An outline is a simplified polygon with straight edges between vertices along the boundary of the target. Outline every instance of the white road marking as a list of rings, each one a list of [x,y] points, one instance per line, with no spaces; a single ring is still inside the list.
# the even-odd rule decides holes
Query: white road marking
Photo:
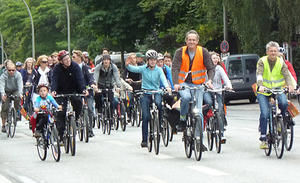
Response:
[[[166,182],[153,176],[149,175],[138,175],[140,176],[134,175],[136,176],[132,176],[136,179],[141,180],[141,182],[154,183],[166,183]]]
[[[156,155],[155,158],[159,159],[163,159],[161,160],[166,159],[174,159],[175,157],[163,154],[159,153],[161,154]]]
[[[215,176],[224,176],[229,175],[228,173],[215,169],[203,166],[189,166],[186,168],[192,169],[204,174]]]
[[[26,183],[38,183],[32,179],[28,178],[30,177],[22,176],[18,176],[18,178],[21,182]],[[44,182],[45,181],[41,181],[40,183]]]

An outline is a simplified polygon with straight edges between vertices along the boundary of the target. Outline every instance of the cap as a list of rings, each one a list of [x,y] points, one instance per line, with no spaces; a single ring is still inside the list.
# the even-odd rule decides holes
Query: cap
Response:
[[[22,66],[23,64],[22,63],[18,61],[17,63],[16,61],[16,66]]]
[[[66,50],[61,50],[58,54],[58,60],[60,61],[67,55],[69,55],[69,52],[65,51]]]
[[[144,58],[146,56],[139,52],[137,54],[136,52],[136,57],[140,57]]]

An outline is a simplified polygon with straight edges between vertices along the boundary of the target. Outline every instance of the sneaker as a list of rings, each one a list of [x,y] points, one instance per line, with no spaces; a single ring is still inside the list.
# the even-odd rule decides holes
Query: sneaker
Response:
[[[142,141],[141,143],[141,147],[144,148],[148,147],[147,146],[147,142]]]
[[[64,146],[64,144],[63,140],[59,140],[59,144],[60,146]]]
[[[93,131],[90,131],[89,133],[89,137],[94,137],[94,135]]]
[[[260,145],[260,149],[268,149],[268,145],[266,141],[262,141]]]
[[[2,126],[2,130],[0,130],[4,133],[6,133],[6,129],[5,126]]]

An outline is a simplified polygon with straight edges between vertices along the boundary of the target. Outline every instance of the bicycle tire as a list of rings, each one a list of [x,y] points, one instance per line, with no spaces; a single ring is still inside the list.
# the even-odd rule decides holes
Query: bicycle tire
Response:
[[[154,111],[153,117],[154,118],[150,120],[153,120],[154,127],[153,130],[153,136],[154,146],[155,154],[158,155],[159,153],[160,137],[160,127],[159,122],[158,111],[156,111],[155,113]]]
[[[11,120],[9,134],[10,137],[13,138],[15,134],[17,122],[16,117],[16,112],[15,108],[11,107],[13,108],[10,108],[10,115],[11,113],[10,120]]]
[[[193,124],[194,128],[194,130],[196,129],[196,125],[199,124],[200,134],[199,138],[200,137],[199,141],[195,139],[194,142],[194,149],[195,159],[198,161],[200,161],[202,157],[203,148],[202,150],[203,144],[203,133],[202,122],[200,118],[201,117],[195,117],[194,120],[195,120]],[[195,135],[195,132],[194,133]]]
[[[191,142],[192,142],[191,138],[186,136],[187,135],[184,135],[184,139],[182,140],[184,140],[184,144],[185,152],[187,158],[190,158],[192,154],[192,146]]]
[[[120,115],[117,108],[116,110],[115,108],[113,118],[114,129],[117,130],[118,130],[119,126]]]
[[[152,129],[153,123],[152,125],[152,121],[151,119],[148,123],[148,134],[147,139],[148,143],[147,144],[148,152],[151,152],[152,150],[152,144],[153,146],[152,141],[153,140],[152,133],[153,130]]]
[[[100,129],[101,125],[103,119],[101,114],[98,114],[97,117],[97,122],[96,120],[97,124],[97,128]]]
[[[208,143],[208,147],[209,151],[212,151],[213,147],[214,139],[214,127],[213,122],[214,124],[213,117],[212,117],[208,119],[206,124],[206,128]]]
[[[80,141],[83,141],[84,135],[84,131],[83,127],[84,121],[83,122],[83,118],[82,114],[79,118],[78,129],[77,127],[78,131],[78,136]]]
[[[122,131],[125,131],[126,129],[127,117],[126,110],[125,106],[123,102],[122,101],[120,106],[121,110],[120,108],[121,114],[121,119],[120,123]]]
[[[140,127],[141,121],[142,116],[141,118],[142,113],[140,105],[137,105],[137,113],[136,117],[137,115],[136,123],[137,127]]]
[[[69,142],[71,154],[73,156],[75,156],[76,152],[76,125],[75,121],[74,116],[70,116],[70,138],[69,136],[70,140],[70,144]]]
[[[37,138],[37,149],[39,157],[43,162],[46,158],[47,156],[47,148],[46,143],[44,137],[39,137],[41,138]]]
[[[50,143],[53,157],[56,162],[59,162],[60,160],[60,156],[61,154],[59,141],[58,136],[58,132],[55,126],[54,126],[52,127],[51,128]]]
[[[172,128],[169,124],[170,135],[169,142],[172,142],[173,138],[174,133],[173,135],[174,132],[174,128],[173,130]]]
[[[216,131],[215,136],[215,142],[217,154],[218,153],[222,152],[221,151],[222,146],[221,139],[222,135],[221,126],[221,117],[219,113],[217,111],[216,115],[216,119],[215,117],[216,122],[214,124],[216,125],[215,130],[216,130],[215,133]]]
[[[69,146],[70,142],[70,133],[69,135],[70,128],[70,124],[67,120],[65,123],[66,123],[66,127],[65,129],[63,138],[64,144],[65,153],[68,154],[70,150],[70,144]]]
[[[286,150],[289,151],[291,150],[293,146],[294,136],[294,126],[290,125],[287,124],[285,130],[286,128],[286,136],[285,140],[286,138],[285,147],[286,145]]]
[[[282,118],[278,117],[276,117],[274,123],[273,122],[275,130],[274,128],[275,139],[274,148],[276,155],[278,159],[281,159],[284,153],[284,141],[285,143],[284,136],[284,127],[283,123]]]
[[[136,117],[136,108],[137,107],[133,106],[131,112],[131,126],[134,126],[135,125]]]
[[[165,116],[163,118],[162,125],[162,129],[161,134],[163,141],[164,146],[167,147],[169,142],[169,125],[167,120]]]
[[[89,141],[89,119],[88,110],[86,107],[83,111],[83,125],[84,139],[87,144]]]

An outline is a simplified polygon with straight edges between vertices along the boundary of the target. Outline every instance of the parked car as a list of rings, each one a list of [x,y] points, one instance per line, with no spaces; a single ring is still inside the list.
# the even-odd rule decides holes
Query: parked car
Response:
[[[249,99],[250,103],[255,103],[256,101],[256,97],[254,93],[253,92],[251,85],[256,82],[256,69],[257,61],[259,60],[259,56],[256,54],[239,54],[237,55],[231,55],[224,59],[225,66],[228,73],[228,76],[232,84],[235,93],[230,92],[226,92],[225,97],[225,103],[229,103],[231,100],[248,99]]]

